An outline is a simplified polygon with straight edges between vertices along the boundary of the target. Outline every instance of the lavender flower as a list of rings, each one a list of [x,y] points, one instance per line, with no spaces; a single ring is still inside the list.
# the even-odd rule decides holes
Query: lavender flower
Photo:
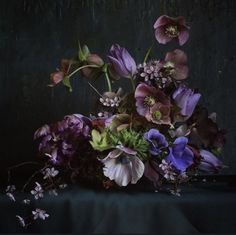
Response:
[[[37,182],[36,181],[36,185],[34,189],[35,190],[31,190],[31,194],[35,196],[34,197],[37,201],[39,198],[43,198],[44,195],[43,194],[44,190],[43,190],[41,185]]]
[[[155,23],[154,26],[155,32],[155,36],[158,42],[162,44],[165,44],[169,42],[174,39],[178,39],[179,45],[181,45],[185,44],[189,37],[189,28],[186,24],[184,17],[180,16],[176,18],[169,17],[169,16],[164,15],[160,17],[159,17]]]
[[[223,165],[221,161],[210,152],[202,149],[201,151],[200,149],[200,157],[201,155],[200,165],[198,167],[200,170],[205,172],[212,173],[218,173],[223,167]]]
[[[168,142],[166,141],[165,136],[161,134],[158,130],[154,129],[150,129],[149,131],[144,134],[144,138],[149,142],[150,146],[149,152],[153,155],[158,155],[162,150],[162,149],[167,147],[168,146]]]
[[[126,49],[121,47],[117,44],[113,45],[112,46],[109,53],[108,58],[113,68],[119,76],[128,78],[133,76],[135,74],[136,70],[136,64],[134,60]]]
[[[98,100],[104,105],[102,106],[111,107],[118,107],[122,99],[121,94],[122,94],[122,90],[120,87],[116,93],[114,92],[105,92],[101,98]]]
[[[119,186],[127,186],[130,181],[132,185],[137,183],[137,182],[142,176],[144,172],[144,165],[142,161],[137,157],[137,152],[126,147],[122,146],[117,146],[117,149],[116,149],[111,152],[103,159],[101,161],[104,165],[103,171],[105,176],[109,178],[110,180],[114,180]]]
[[[165,178],[168,180],[173,181],[175,180],[177,175],[174,168],[173,168],[171,163],[166,161],[167,160],[163,159],[161,164],[159,166],[160,168],[163,172],[164,179]]]
[[[137,86],[137,87],[135,91],[135,95],[137,112],[142,116],[144,116],[147,120],[157,124],[170,124],[170,101],[168,97],[159,89],[156,88],[152,86],[148,86],[147,84],[142,83]]]
[[[179,137],[175,139],[175,140],[172,147],[169,148],[169,154],[165,159],[165,160],[173,165],[178,171],[182,172],[186,172],[186,171],[189,166],[193,164],[193,158],[194,156],[192,151],[187,147],[188,139],[185,137]]]
[[[56,174],[57,176],[59,172],[57,169],[56,171],[54,167],[50,168],[46,168],[43,172],[44,176],[43,179],[52,178],[56,176]]]
[[[181,114],[187,119],[191,116],[201,96],[201,94],[197,93],[195,93],[190,89],[184,86],[180,86],[173,94],[173,98],[178,106],[181,108]]]
[[[32,211],[33,216],[34,220],[40,219],[44,220],[49,217],[49,213],[48,215],[45,210],[42,210],[37,208],[37,209],[34,210],[36,211]]]

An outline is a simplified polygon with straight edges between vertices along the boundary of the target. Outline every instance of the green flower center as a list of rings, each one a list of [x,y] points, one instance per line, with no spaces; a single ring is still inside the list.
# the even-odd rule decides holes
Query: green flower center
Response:
[[[155,111],[152,116],[154,116],[152,117],[156,120],[160,120],[162,116],[161,112],[159,111]]]
[[[151,107],[156,103],[156,101],[154,97],[148,96],[146,98],[145,96],[144,103],[145,105]]]
[[[175,70],[175,66],[173,62],[169,61],[168,61],[164,64],[163,68],[164,70],[164,74],[167,76],[169,76],[173,74]]]
[[[174,37],[178,36],[179,33],[177,25],[170,25],[166,27],[165,30],[165,34],[169,36],[170,37]]]

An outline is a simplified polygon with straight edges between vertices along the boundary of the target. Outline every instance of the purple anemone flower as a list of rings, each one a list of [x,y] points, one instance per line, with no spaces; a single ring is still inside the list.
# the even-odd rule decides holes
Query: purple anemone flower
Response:
[[[200,170],[205,172],[212,173],[218,173],[223,167],[223,165],[221,161],[215,156],[210,152],[202,149],[201,151],[200,149],[200,157],[201,155],[200,165],[198,167]]]
[[[127,77],[127,78],[131,77],[135,74],[136,70],[136,64],[134,60],[126,49],[121,47],[117,44],[113,45],[112,46],[109,53],[108,58],[113,68],[118,75],[122,77]]]
[[[137,86],[137,87],[135,91],[135,95],[137,112],[142,116],[144,116],[147,120],[157,124],[170,124],[170,108],[171,104],[169,98],[159,89],[152,86],[147,85],[147,84],[142,83]]]
[[[187,147],[188,139],[185,137],[179,137],[175,139],[175,140],[172,147],[169,148],[169,154],[166,158],[165,160],[168,162],[170,162],[175,168],[181,172],[185,172],[187,168],[193,164],[193,160],[194,156],[193,152]]]
[[[132,185],[137,183],[137,182],[142,176],[144,172],[144,165],[142,161],[138,158],[137,153],[136,151],[132,150],[129,148],[122,146],[117,146],[117,148],[109,153],[105,158],[100,161],[104,164],[104,166],[103,171],[105,176],[109,178],[110,180],[114,180],[119,186],[127,186],[130,181]]]
[[[165,136],[161,134],[158,130],[154,129],[150,129],[149,131],[144,134],[144,138],[148,141],[150,145],[149,152],[153,155],[158,155],[162,150],[162,149],[167,147],[168,146],[168,142],[166,141]]]
[[[184,86],[180,86],[173,94],[173,96],[172,96],[176,103],[181,109],[181,114],[186,117],[187,120],[192,114],[201,96],[202,95],[198,93],[194,93],[194,91]]]
[[[177,49],[175,50],[167,53],[165,57],[161,71],[162,76],[169,78],[171,78],[177,81],[180,81],[186,79],[188,76],[187,56],[182,50]]]
[[[181,16],[174,18],[165,15],[159,17],[156,21],[154,25],[155,32],[155,36],[157,41],[162,44],[165,44],[169,42],[174,39],[176,39],[181,46],[186,43],[189,37],[189,29],[190,29],[186,24],[185,17]]]

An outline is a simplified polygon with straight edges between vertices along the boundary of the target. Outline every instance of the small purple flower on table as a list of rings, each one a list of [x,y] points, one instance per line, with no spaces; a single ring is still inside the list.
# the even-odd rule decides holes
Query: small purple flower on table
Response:
[[[152,155],[157,155],[161,153],[162,149],[167,147],[168,146],[168,142],[166,141],[165,136],[158,131],[159,130],[154,129],[150,129],[149,131],[144,134],[144,138],[148,141],[150,146],[149,151]]]
[[[172,164],[177,170],[181,172],[185,172],[189,166],[191,166],[193,163],[194,154],[193,153],[187,146],[188,140],[186,137],[179,137],[175,139],[175,140],[172,147],[169,148],[169,155],[164,159],[168,162]]]
[[[49,213],[48,215],[45,210],[43,210],[36,208],[34,212],[33,210],[32,213],[34,220],[40,219],[44,220],[49,217]]]
[[[105,176],[109,178],[110,180],[114,180],[119,186],[127,186],[131,181],[131,184],[136,184],[137,182],[142,176],[144,172],[144,165],[137,155],[137,152],[129,148],[122,146],[117,146],[117,148],[109,153],[105,158],[100,161],[104,164],[104,166],[103,171]]]
[[[155,35],[157,41],[162,44],[166,44],[174,39],[176,39],[181,46],[186,43],[189,37],[189,29],[190,29],[186,24],[185,17],[181,16],[174,18],[165,15],[159,17],[156,21],[154,25]]]
[[[200,170],[205,172],[212,173],[218,173],[223,167],[223,165],[221,161],[215,156],[210,152],[202,149],[201,151],[200,149],[200,154],[201,158],[200,163],[198,167]]]
[[[177,81],[180,81],[186,79],[188,76],[187,56],[182,50],[181,50],[177,49],[175,50],[167,53],[165,57],[165,59],[162,63],[161,75],[167,78],[173,79]]]
[[[169,98],[159,89],[152,86],[147,85],[147,84],[142,83],[137,86],[137,87],[135,91],[135,95],[137,112],[140,114],[138,115],[144,116],[147,120],[157,124],[170,124],[171,120],[170,119],[170,108],[171,104]]]
[[[112,66],[115,71],[119,76],[129,78],[133,76],[135,74],[136,70],[136,64],[134,60],[129,53],[125,48],[121,47],[117,44],[113,44],[109,52],[108,58]]]
[[[182,108],[181,109],[180,113],[187,119],[192,115],[195,108],[201,96],[202,95],[198,93],[194,93],[194,91],[190,89],[185,86],[180,86],[173,94],[172,96],[176,103],[178,107]]]

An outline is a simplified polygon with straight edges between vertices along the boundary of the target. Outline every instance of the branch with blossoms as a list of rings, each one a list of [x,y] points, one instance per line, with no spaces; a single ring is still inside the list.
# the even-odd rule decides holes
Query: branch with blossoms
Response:
[[[34,137],[39,143],[39,154],[44,164],[42,169],[38,171],[42,176],[40,182],[35,180],[35,186],[29,191],[36,201],[42,199],[46,191],[56,196],[59,189],[64,188],[65,182],[80,182],[84,180],[101,184],[105,188],[125,186],[138,183],[142,177],[147,178],[159,191],[165,184],[172,185],[170,192],[175,195],[180,196],[180,184],[186,182],[199,172],[212,173],[218,173],[224,166],[219,157],[225,142],[225,131],[218,127],[215,113],[209,114],[207,109],[199,104],[201,94],[195,89],[189,87],[187,81],[189,72],[186,53],[179,49],[166,53],[164,58],[151,58],[152,44],[144,58],[144,62],[137,64],[134,59],[126,49],[117,44],[111,46],[106,60],[95,54],[91,53],[87,46],[79,47],[78,55],[72,59],[62,59],[61,68],[50,75],[51,82],[49,86],[53,87],[61,83],[72,91],[71,79],[84,77],[88,81],[88,85],[98,94],[98,107],[89,117],[79,114],[66,115],[62,121],[48,125],[47,123],[36,131]],[[182,16],[174,18],[165,15],[158,18],[154,25],[155,37],[160,44],[165,44],[175,40],[181,46],[187,42],[190,28]],[[130,80],[132,88],[130,92],[125,94],[121,88],[114,90],[114,84],[121,78]],[[45,210],[37,208],[31,214],[32,219],[45,219],[49,216]],[[107,91],[101,91],[91,83],[96,79],[107,84]],[[15,200],[13,193],[8,185],[7,193],[10,198]],[[16,215],[21,225],[26,224],[21,216]],[[34,178],[34,174],[27,183],[27,187]]]

